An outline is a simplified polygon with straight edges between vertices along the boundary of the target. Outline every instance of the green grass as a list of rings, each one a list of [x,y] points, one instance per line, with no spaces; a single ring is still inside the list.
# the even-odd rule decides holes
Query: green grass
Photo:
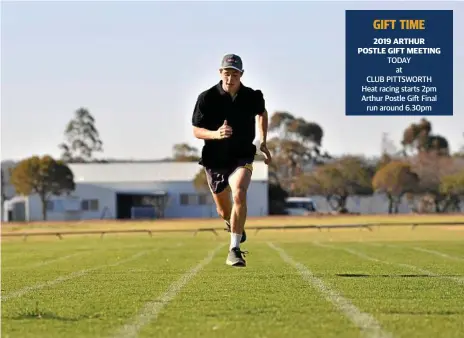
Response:
[[[249,251],[246,268],[232,268],[225,265],[229,236],[225,232],[216,237],[211,233],[189,234],[153,234],[152,238],[144,234],[95,236],[46,237],[30,238],[25,242],[20,238],[9,238],[2,243],[2,337],[117,337],[124,325],[129,324],[128,332],[138,337],[361,337],[361,331],[352,320],[361,312],[374,318],[382,328],[377,333],[365,336],[380,336],[379,332],[389,334],[393,337],[462,337],[464,328],[464,230],[434,227],[392,227],[373,228],[372,232],[358,229],[322,231],[273,231],[251,232],[243,248]],[[283,260],[279,252],[272,248],[269,243],[283,250],[286,255],[303,266],[299,269]],[[360,312],[355,313],[336,304],[341,298]],[[220,244],[224,245],[210,261],[203,261]],[[301,269],[313,276],[302,278]],[[327,296],[334,291],[338,296]]]

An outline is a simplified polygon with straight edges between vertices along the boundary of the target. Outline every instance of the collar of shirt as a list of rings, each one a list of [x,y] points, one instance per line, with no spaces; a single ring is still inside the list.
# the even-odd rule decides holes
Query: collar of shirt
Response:
[[[230,95],[229,93],[224,90],[222,84],[222,80],[220,80],[216,87],[221,95]],[[241,82],[239,88],[237,92],[233,97],[232,95],[232,101],[234,101],[239,94],[243,91],[244,87],[242,83]]]

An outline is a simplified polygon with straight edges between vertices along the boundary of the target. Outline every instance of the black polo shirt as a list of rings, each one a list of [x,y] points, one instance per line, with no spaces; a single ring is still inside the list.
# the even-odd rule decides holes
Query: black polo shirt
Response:
[[[234,100],[222,87],[222,80],[218,84],[202,92],[198,97],[195,106],[192,118],[192,125],[198,127],[210,130],[217,130],[227,120],[228,125],[232,128],[232,134],[230,138],[219,140],[206,140],[202,152],[201,159],[199,163],[207,167],[214,168],[227,168],[235,165],[237,160],[246,159],[253,160],[256,153],[256,147],[253,143],[255,136],[256,125],[255,120],[256,115],[261,115],[265,110],[265,103],[262,92],[245,86],[242,83],[239,90]]]

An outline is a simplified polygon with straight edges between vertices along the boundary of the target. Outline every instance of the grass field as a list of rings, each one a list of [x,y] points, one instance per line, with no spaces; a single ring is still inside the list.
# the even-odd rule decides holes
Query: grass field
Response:
[[[55,237],[2,238],[2,337],[237,337],[464,337],[464,231],[463,227],[433,226],[412,228],[392,225],[384,227],[373,227],[372,231],[356,229],[262,231],[257,234],[251,231],[243,248],[248,251],[246,268],[233,268],[225,265],[229,238],[228,233],[169,234],[112,234],[100,239],[99,235],[70,236],[60,240]],[[47,229],[88,229],[196,227],[221,227],[221,223],[214,220],[207,224],[197,221],[153,223],[40,224],[3,227],[2,233],[22,231],[43,231]],[[418,218],[385,216],[384,219],[359,217],[305,219],[310,224],[388,222],[413,222],[464,221],[464,216]],[[246,225],[303,224],[303,219],[280,218],[250,220]]]

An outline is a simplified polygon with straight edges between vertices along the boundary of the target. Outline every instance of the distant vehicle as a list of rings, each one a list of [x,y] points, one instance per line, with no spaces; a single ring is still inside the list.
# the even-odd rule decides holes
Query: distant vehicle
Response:
[[[288,197],[286,200],[286,205],[285,209],[288,215],[305,215],[316,212],[317,208],[315,203],[311,198],[307,197]]]

